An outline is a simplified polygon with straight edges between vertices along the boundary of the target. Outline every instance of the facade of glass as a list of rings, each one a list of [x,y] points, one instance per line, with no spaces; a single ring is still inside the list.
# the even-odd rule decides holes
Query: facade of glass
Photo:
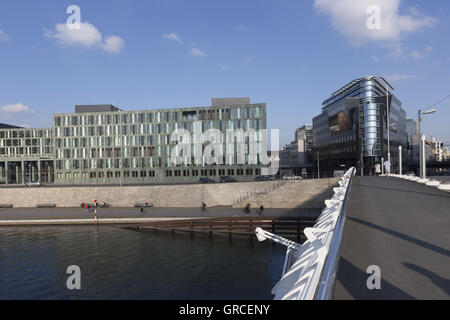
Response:
[[[388,140],[387,127],[389,122],[389,139],[391,161],[395,168],[397,164],[398,152],[398,146],[403,146],[404,158],[406,162],[407,143],[406,122],[406,112],[401,108],[401,103],[392,93],[393,89],[386,80],[380,77],[367,77],[354,80],[336,92],[323,103],[322,113],[313,119],[313,133],[315,160],[319,162],[321,171],[328,173],[353,166],[360,160],[365,174],[371,174],[374,170],[375,163],[380,163],[382,158],[386,159],[388,155]],[[388,100],[389,102],[389,121],[388,116]]]
[[[0,135],[0,151],[7,155],[14,152],[15,158],[19,161],[27,160],[27,152],[40,151],[30,155],[33,160],[50,159],[53,170],[51,179],[45,182],[67,185],[88,184],[126,184],[197,183],[202,176],[219,182],[222,176],[230,176],[239,181],[249,181],[261,174],[261,164],[253,162],[247,154],[244,161],[236,161],[237,155],[223,157],[223,161],[205,162],[185,161],[181,164],[175,163],[171,155],[178,141],[172,139],[172,135],[175,130],[183,130],[188,134],[198,130],[203,134],[213,129],[224,134],[229,130],[257,131],[266,128],[266,104],[249,104],[226,106],[132,111],[122,111],[112,106],[108,109],[103,106],[77,106],[77,112],[69,114],[53,114],[53,129],[28,129],[47,135],[47,140],[42,137],[37,146],[33,145],[28,149],[14,149],[9,137],[22,129],[2,129],[4,138]],[[12,179],[11,171],[4,171],[5,182],[21,184],[29,180],[23,179]],[[249,152],[249,136],[245,138],[245,150]],[[20,142],[20,146],[27,147],[27,138],[23,136],[24,142]],[[0,164],[6,161],[4,155],[0,153]],[[223,150],[231,147],[223,141]],[[6,150],[2,151],[2,145],[8,145]],[[232,142],[235,151],[237,142]],[[206,142],[202,147],[204,151],[207,146]]]
[[[34,181],[41,181],[47,183],[54,183],[54,178],[53,172],[54,162],[53,129],[38,129],[16,128],[12,127],[0,129],[0,184],[23,184]]]

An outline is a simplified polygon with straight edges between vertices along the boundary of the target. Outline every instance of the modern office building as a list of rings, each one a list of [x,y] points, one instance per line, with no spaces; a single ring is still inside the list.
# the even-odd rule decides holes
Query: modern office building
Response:
[[[219,182],[221,176],[231,176],[240,181],[250,181],[260,174],[263,165],[250,159],[249,152],[251,140],[248,135],[244,137],[244,162],[237,160],[238,142],[223,141],[223,160],[212,163],[205,161],[201,163],[187,159],[182,164],[174,162],[171,157],[173,148],[177,145],[177,141],[171,141],[171,135],[177,129],[182,129],[188,134],[194,134],[196,129],[205,134],[210,129],[216,129],[224,134],[231,129],[244,131],[266,129],[266,104],[235,104],[249,101],[248,97],[245,101],[213,100],[216,106],[134,111],[123,111],[111,105],[87,105],[75,107],[75,113],[53,115],[53,129],[0,128],[0,183],[15,184],[22,184],[33,181],[66,185],[89,184],[131,184],[196,183],[203,176]],[[231,157],[225,152],[230,148],[236,151]],[[207,141],[202,146],[201,153],[209,146]],[[258,132],[256,141],[263,139]]]
[[[54,183],[54,162],[53,129],[31,129],[5,125],[0,125],[0,184],[23,184],[30,181],[41,181],[44,183]]]
[[[330,176],[334,171],[356,166],[358,161],[362,162],[363,174],[372,174],[374,170],[374,165],[381,162],[382,158],[387,159],[388,155],[388,145],[390,145],[390,157],[395,170],[398,166],[398,147],[402,145],[403,162],[407,160],[406,112],[402,109],[401,102],[392,94],[393,88],[383,77],[370,76],[352,81],[334,93],[327,99],[323,103],[322,113],[313,119],[313,129],[314,159],[319,162],[320,172]],[[390,127],[389,134],[387,130],[388,122]]]

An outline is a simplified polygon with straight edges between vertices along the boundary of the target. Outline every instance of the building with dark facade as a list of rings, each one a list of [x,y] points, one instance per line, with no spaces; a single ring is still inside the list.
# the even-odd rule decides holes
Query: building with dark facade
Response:
[[[398,146],[403,146],[402,152],[404,161],[407,162],[407,147],[406,114],[396,96],[392,94],[393,88],[383,77],[370,76],[352,81],[334,93],[322,103],[322,113],[313,119],[313,145],[315,162],[319,164],[320,172],[324,175],[332,175],[335,170],[342,170],[356,165],[360,161],[364,174],[373,174],[375,165],[388,157],[388,135],[389,139],[391,162],[395,171],[398,166]],[[387,130],[388,124],[390,128],[389,135]]]

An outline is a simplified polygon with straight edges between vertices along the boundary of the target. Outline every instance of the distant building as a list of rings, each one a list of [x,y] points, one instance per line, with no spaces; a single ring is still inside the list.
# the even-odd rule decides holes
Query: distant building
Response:
[[[282,174],[287,174],[285,173],[301,175],[306,172],[307,176],[312,173],[313,163],[313,136],[312,125],[304,125],[295,130],[295,140],[288,145],[285,146],[280,152],[280,169]]]
[[[387,113],[387,90],[389,93],[390,152],[393,169],[398,168],[398,146],[403,146],[403,160],[407,162],[407,150],[406,113],[401,106],[401,102],[392,94],[393,89],[385,79],[381,77],[370,76],[352,81],[334,93],[322,103],[322,113],[313,119],[314,158],[320,160],[320,172],[331,176],[335,170],[356,166],[359,160],[362,165],[364,174],[373,174],[375,164],[381,162],[382,158],[386,159],[388,155]]]
[[[443,161],[450,161],[450,150],[448,146],[444,146],[443,149]]]
[[[419,140],[418,130],[418,126],[417,122],[413,119],[407,119],[406,124],[406,128],[408,139],[408,148],[407,146],[408,154],[408,161],[413,162],[419,162],[420,155]]]
[[[428,162],[429,161],[443,162],[445,157],[444,154],[444,145],[442,141],[436,140],[436,138],[434,137],[430,137],[432,138],[426,140],[426,143],[430,146],[430,150],[428,154],[426,154],[426,158]]]

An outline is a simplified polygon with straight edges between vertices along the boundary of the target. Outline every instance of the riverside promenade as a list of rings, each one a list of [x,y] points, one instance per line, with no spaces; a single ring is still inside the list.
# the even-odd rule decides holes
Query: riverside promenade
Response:
[[[241,217],[259,217],[257,208],[252,208],[250,214],[245,214],[241,208],[222,207],[208,208],[204,212],[199,208],[145,208],[143,213],[140,212],[140,208],[101,208],[97,209],[97,216],[99,224],[116,224],[149,222],[157,220],[162,220],[186,218],[211,218],[240,216]],[[89,214],[86,209],[78,208],[15,208],[13,209],[0,209],[0,226],[5,225],[30,225],[53,224],[57,225],[84,224],[92,224],[94,220],[94,214],[92,209]],[[298,209],[264,209],[263,216],[270,217],[280,217],[316,218],[320,213],[319,209]]]
[[[354,177],[341,246],[340,257],[334,299],[450,299],[450,193],[413,182],[390,177]],[[379,266],[381,271],[381,290],[369,290],[366,283],[370,275],[366,272],[368,267],[374,265]]]

